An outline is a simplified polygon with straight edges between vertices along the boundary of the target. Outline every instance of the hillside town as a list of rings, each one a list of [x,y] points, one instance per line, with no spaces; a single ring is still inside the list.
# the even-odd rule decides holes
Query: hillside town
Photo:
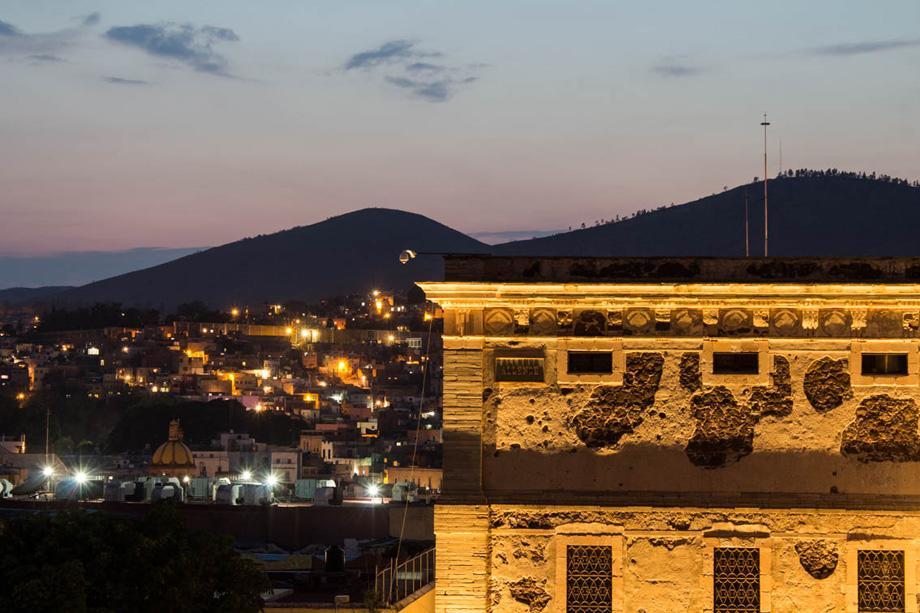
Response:
[[[0,338],[0,389],[23,410],[54,395],[85,395],[86,401],[99,406],[129,398],[155,404],[164,401],[224,407],[248,423],[284,423],[284,433],[261,441],[256,433],[211,423],[210,436],[187,436],[177,415],[150,426],[165,444],[172,442],[189,453],[162,453],[150,443],[132,448],[112,439],[83,447],[71,444],[74,435],[62,429],[66,405],[46,407],[45,432],[4,431],[0,463],[0,477],[10,483],[12,494],[42,495],[50,481],[36,478],[43,469],[64,480],[92,466],[91,480],[125,480],[143,475],[176,477],[188,486],[181,496],[190,500],[215,499],[207,493],[219,480],[272,482],[275,500],[312,500],[317,483],[333,483],[341,496],[357,498],[389,498],[395,485],[405,495],[436,498],[440,487],[441,428],[440,415],[440,313],[424,301],[413,303],[388,291],[376,290],[309,310],[274,304],[233,307],[226,312],[195,313],[196,318],[96,327],[85,312],[9,308],[2,311],[3,332]]]

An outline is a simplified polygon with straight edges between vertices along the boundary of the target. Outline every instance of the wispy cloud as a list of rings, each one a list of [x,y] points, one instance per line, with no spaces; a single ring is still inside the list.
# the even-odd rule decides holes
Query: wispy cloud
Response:
[[[663,77],[683,77],[694,76],[703,73],[705,69],[695,66],[680,64],[659,64],[652,67],[651,71]]]
[[[352,55],[344,65],[344,70],[363,69],[370,68],[384,64],[404,63],[408,60],[426,57],[438,57],[442,54],[434,52],[424,52],[416,49],[416,43],[406,40],[395,40],[384,43],[379,48],[363,51]]]
[[[32,61],[35,63],[59,63],[66,62],[65,58],[52,54],[34,54],[27,56],[27,59]]]
[[[101,14],[98,12],[93,12],[79,18],[82,26],[89,27],[94,26],[101,22]]]
[[[0,20],[0,36],[8,37],[15,36],[19,36],[23,33],[17,28],[11,24]]]
[[[663,58],[657,63],[651,66],[652,73],[664,78],[675,78],[696,76],[706,72],[706,68],[689,60],[686,55],[679,55],[677,56],[667,56]]]
[[[218,43],[235,42],[240,39],[232,29],[205,25],[200,27],[189,24],[167,23],[111,27],[104,36],[111,41],[140,49],[151,55],[180,62],[198,71],[223,76],[234,76],[228,71],[229,63],[224,56],[214,50],[213,46]]]
[[[80,29],[70,28],[44,33],[29,33],[8,22],[0,21],[0,55],[12,56],[34,61],[54,56],[59,58],[63,51],[74,44],[81,35]]]
[[[451,98],[459,88],[477,80],[479,71],[484,68],[484,64],[456,65],[447,61],[443,52],[421,49],[416,42],[402,39],[387,41],[378,47],[353,54],[342,66],[343,71],[359,71],[382,74],[384,82],[406,92],[413,97],[430,102],[443,102]]]
[[[433,102],[442,102],[449,99],[457,87],[474,82],[478,77],[468,77],[458,80],[449,78],[433,80],[422,80],[399,77],[388,76],[384,79],[390,84],[408,91],[415,97]]]
[[[873,53],[920,46],[920,39],[892,39],[894,40],[866,41],[847,43],[842,43],[818,47],[811,49],[810,53],[818,55],[843,56],[848,56]]]
[[[143,85],[149,85],[150,82],[143,80],[133,79],[111,76],[106,76],[102,78],[107,83],[119,85],[128,85],[132,86]]]

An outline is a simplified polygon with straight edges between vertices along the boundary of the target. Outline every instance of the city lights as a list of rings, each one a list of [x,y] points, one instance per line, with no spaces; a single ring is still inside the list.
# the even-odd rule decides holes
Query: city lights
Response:
[[[82,486],[88,482],[89,477],[86,472],[81,470],[74,473],[74,480],[77,484]]]
[[[273,474],[268,474],[265,480],[265,485],[271,488],[273,488],[278,485],[279,481],[277,476]]]
[[[241,479],[244,481],[250,481],[252,478],[252,472],[249,470],[243,470],[240,475]]]
[[[230,312],[231,316],[235,318],[239,316],[240,312],[239,308],[233,307]]]
[[[47,465],[42,468],[42,474],[45,478],[49,478],[53,476],[55,472],[53,467],[49,465]]]

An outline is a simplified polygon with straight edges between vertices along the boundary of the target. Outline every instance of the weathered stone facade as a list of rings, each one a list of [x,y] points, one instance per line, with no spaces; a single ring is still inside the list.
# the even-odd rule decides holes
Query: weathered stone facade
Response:
[[[762,611],[858,611],[857,554],[870,549],[903,552],[903,610],[917,611],[917,554],[920,549],[920,438],[917,403],[920,399],[920,260],[815,261],[797,260],[701,261],[461,258],[466,269],[449,260],[447,282],[420,284],[445,310],[445,497],[436,510],[438,569],[436,606],[439,613],[469,611],[567,611],[567,550],[597,545],[612,556],[606,570],[612,595],[610,611],[714,611],[714,550],[724,547],[754,548],[759,558],[759,606]],[[612,369],[587,372],[573,370],[569,361],[578,352],[610,353]],[[499,380],[495,363],[518,356],[529,363],[528,380]],[[894,374],[864,369],[862,355],[907,355]],[[754,370],[718,370],[715,357],[744,353]]]

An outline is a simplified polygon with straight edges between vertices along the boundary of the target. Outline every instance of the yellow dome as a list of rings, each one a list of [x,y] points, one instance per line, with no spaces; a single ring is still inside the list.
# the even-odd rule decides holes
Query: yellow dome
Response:
[[[152,456],[151,468],[156,471],[160,471],[164,469],[182,468],[183,469],[195,467],[191,451],[187,445],[182,441],[183,433],[178,420],[171,420],[169,427],[169,440],[158,447]]]
[[[153,453],[152,464],[156,466],[194,466],[191,452],[187,445],[180,441],[166,441]]]

